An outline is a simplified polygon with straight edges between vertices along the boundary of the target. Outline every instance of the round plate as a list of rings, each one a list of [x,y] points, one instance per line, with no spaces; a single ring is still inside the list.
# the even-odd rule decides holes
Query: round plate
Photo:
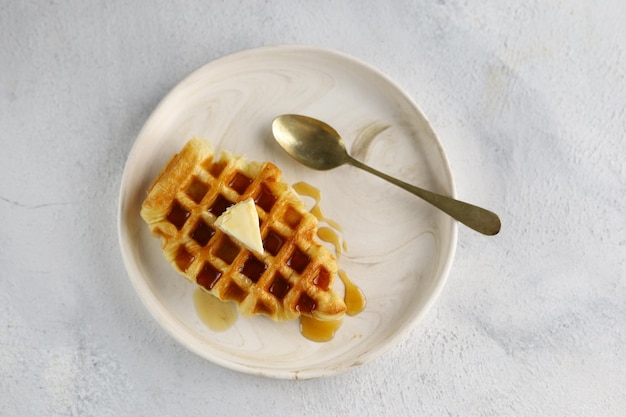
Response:
[[[454,195],[453,177],[440,143],[425,117],[410,98],[393,82],[374,68],[341,53],[312,47],[279,46],[254,49],[221,58],[200,68],[177,85],[160,103],[142,129],[129,155],[122,178],[119,211],[119,236],[123,258],[132,283],[147,308],[162,327],[187,348],[212,362],[237,371],[272,377],[301,379],[332,375],[363,364],[385,352],[407,334],[433,303],[442,289],[453,259],[457,235],[456,222],[414,196],[376,177],[350,166],[319,172],[303,167],[289,157],[274,141],[271,132],[271,121],[282,113],[299,113],[320,119],[330,124],[342,135],[351,154],[365,163],[406,181],[437,192]],[[299,322],[276,323],[264,317],[239,318],[233,327],[223,332],[213,332],[202,323],[196,313],[192,297],[194,286],[175,272],[162,256],[159,240],[151,235],[139,213],[147,188],[167,162],[193,135],[210,140],[218,150],[225,149],[258,161],[273,161],[283,172],[284,179],[291,184],[304,181],[320,189],[324,214],[342,225],[348,249],[340,258],[340,265],[367,296],[367,306],[359,315],[346,318],[332,341],[324,343],[310,342],[299,333]],[[341,281],[337,278],[336,285],[341,292]]]

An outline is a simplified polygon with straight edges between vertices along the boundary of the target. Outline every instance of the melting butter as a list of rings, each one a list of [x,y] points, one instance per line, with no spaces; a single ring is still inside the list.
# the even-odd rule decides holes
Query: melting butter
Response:
[[[250,250],[259,254],[263,254],[263,247],[259,223],[259,218],[253,198],[248,198],[228,208],[215,222],[215,226],[238,241]]]

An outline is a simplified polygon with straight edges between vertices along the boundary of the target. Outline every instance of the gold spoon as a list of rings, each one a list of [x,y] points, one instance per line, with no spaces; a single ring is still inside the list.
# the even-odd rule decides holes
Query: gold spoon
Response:
[[[500,219],[495,213],[467,203],[408,184],[374,169],[351,157],[348,153],[341,137],[333,128],[321,121],[302,115],[287,114],[276,117],[272,124],[273,135],[277,141],[294,159],[311,168],[318,170],[328,170],[344,164],[350,164],[380,177],[416,195],[449,215],[458,221],[475,230],[486,235],[495,235],[500,231],[501,225]]]

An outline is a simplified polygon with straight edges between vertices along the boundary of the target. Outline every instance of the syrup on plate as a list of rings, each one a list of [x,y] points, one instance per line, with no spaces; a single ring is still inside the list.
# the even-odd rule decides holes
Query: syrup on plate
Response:
[[[303,336],[311,341],[320,342],[328,342],[334,337],[335,333],[343,323],[343,319],[324,321],[317,320],[307,316],[301,316],[300,321],[300,331]]]
[[[210,329],[217,332],[224,331],[231,327],[236,321],[238,317],[237,308],[233,302],[224,302],[219,299],[198,286],[193,293],[193,299],[195,308],[199,318]]]
[[[336,222],[325,217],[320,207],[321,193],[319,189],[305,182],[300,182],[293,185],[293,189],[299,194],[313,198],[315,202],[313,207],[310,211],[319,221],[327,224],[331,227],[320,227],[318,230],[318,237],[334,246],[337,259],[339,260],[342,250],[347,251],[347,244],[345,240],[341,241],[338,232],[343,233],[342,227]],[[300,320],[300,329],[303,336],[314,341],[328,341],[332,339],[335,333],[342,324],[342,320],[336,321],[320,321],[303,315]],[[344,285],[345,289],[344,299],[347,309],[346,313],[350,316],[354,316],[358,314],[365,308],[366,302],[365,296],[359,288],[350,279],[344,270],[339,270],[338,274]]]

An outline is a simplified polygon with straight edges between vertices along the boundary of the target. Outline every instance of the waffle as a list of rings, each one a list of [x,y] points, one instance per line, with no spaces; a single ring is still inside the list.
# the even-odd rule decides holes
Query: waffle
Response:
[[[330,250],[316,241],[317,219],[309,213],[296,193],[281,178],[281,171],[272,163],[249,162],[224,150],[215,162],[213,147],[209,142],[193,137],[170,161],[153,182],[141,209],[141,215],[154,235],[161,237],[164,256],[177,271],[223,301],[235,301],[242,316],[265,315],[276,321],[292,320],[304,315],[320,320],[330,320],[340,318],[346,310],[344,302],[333,288],[333,282],[338,270],[337,260]],[[250,197],[254,199],[259,218],[264,250],[263,254],[255,254],[216,227],[214,222],[228,207]]]

